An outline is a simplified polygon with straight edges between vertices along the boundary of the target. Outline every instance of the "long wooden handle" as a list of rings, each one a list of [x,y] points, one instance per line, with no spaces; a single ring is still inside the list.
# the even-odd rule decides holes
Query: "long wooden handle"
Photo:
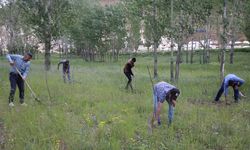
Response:
[[[148,72],[152,86],[152,88],[153,90],[154,86],[151,74],[149,68],[149,66],[147,66]]]

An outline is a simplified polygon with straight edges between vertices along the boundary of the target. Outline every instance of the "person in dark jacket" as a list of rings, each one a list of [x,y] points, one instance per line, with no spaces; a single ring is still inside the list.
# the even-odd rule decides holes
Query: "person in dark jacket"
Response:
[[[61,60],[58,64],[58,69],[59,71],[59,67],[62,63],[63,65],[62,73],[63,75],[64,83],[66,83],[66,75],[67,77],[69,82],[71,82],[70,75],[70,67],[69,60],[65,59],[63,60]]]
[[[16,89],[16,86],[18,86],[19,92],[19,97],[21,105],[25,106],[28,104],[24,103],[24,79],[25,81],[27,77],[30,69],[30,60],[32,59],[32,55],[31,53],[27,53],[23,56],[19,55],[7,54],[6,57],[9,62],[11,66],[9,77],[11,89],[10,88],[9,102],[9,106],[12,107],[14,106],[14,97]],[[18,73],[19,71],[20,73],[20,74]]]
[[[136,62],[136,58],[131,58],[133,59],[129,59],[127,63],[125,65],[123,70],[125,75],[128,79],[127,85],[126,85],[125,89],[128,89],[129,86],[133,92],[132,82],[131,84],[132,80],[132,75],[134,78],[134,75],[132,71],[133,66],[134,68],[134,63]]]
[[[226,103],[228,103],[228,97],[227,99],[228,93],[228,89],[230,85],[233,88],[234,92],[234,99],[236,103],[239,101],[240,92],[239,91],[239,87],[244,84],[245,81],[242,79],[233,74],[228,74],[224,79],[222,84],[214,100],[214,102],[218,102],[220,98],[224,91],[225,99]]]

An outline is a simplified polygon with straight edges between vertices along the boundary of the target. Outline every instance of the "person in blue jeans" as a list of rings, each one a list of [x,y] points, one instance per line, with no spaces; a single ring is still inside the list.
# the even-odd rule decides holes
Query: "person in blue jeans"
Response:
[[[239,101],[239,87],[243,85],[245,81],[242,79],[233,74],[228,74],[224,79],[222,84],[214,100],[214,102],[218,102],[220,98],[224,91],[225,99],[225,101],[228,102],[228,97],[227,99],[228,93],[228,89],[230,85],[233,88],[234,92],[234,99],[236,103]]]
[[[7,54],[6,57],[9,62],[11,66],[10,72],[9,74],[10,86],[11,86],[9,98],[9,106],[12,107],[14,106],[14,97],[16,89],[16,86],[18,86],[19,92],[20,103],[25,106],[28,104],[24,103],[24,80],[26,79],[30,69],[30,61],[32,58],[32,54],[30,53],[26,53],[24,56],[18,55]],[[21,74],[20,76],[18,72],[18,70]]]
[[[160,112],[162,108],[162,106],[165,100],[168,102],[168,108],[169,106],[168,113],[168,125],[170,126],[173,120],[174,114],[174,110],[176,103],[177,98],[180,94],[180,90],[174,86],[170,84],[163,81],[156,83],[153,88],[153,103],[154,107],[153,116],[151,122],[151,126],[153,126],[156,119],[157,119],[158,125],[161,125],[160,114]]]

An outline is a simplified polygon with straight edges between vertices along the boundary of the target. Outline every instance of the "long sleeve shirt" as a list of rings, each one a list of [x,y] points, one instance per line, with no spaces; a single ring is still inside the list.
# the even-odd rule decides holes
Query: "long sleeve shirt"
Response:
[[[163,81],[161,81],[154,85],[154,97],[156,97],[158,102],[159,100],[162,104],[165,100],[169,100],[169,96],[167,95],[169,95],[171,90],[175,88],[176,88],[176,87]],[[170,125],[172,121],[174,116],[174,109],[173,104],[172,106],[169,102],[168,105],[169,103],[168,115],[169,123]]]
[[[63,65],[63,73],[70,73],[70,66],[69,61],[65,59],[66,60],[61,60],[58,64],[58,70],[59,68],[59,67],[62,63]]]
[[[228,94],[229,81],[238,82],[238,85],[241,86],[245,81],[242,79],[233,74],[228,74],[224,79],[224,83],[223,81],[224,85],[223,84],[224,88],[224,95],[227,96]]]
[[[23,60],[23,56],[19,55],[17,55],[7,54],[6,56],[7,60],[11,63],[14,63],[14,67],[13,65],[10,69],[10,73],[13,73],[18,74],[17,69],[16,71],[16,67],[20,72],[24,79],[25,78],[26,78],[29,72],[30,68],[30,61],[27,61]]]

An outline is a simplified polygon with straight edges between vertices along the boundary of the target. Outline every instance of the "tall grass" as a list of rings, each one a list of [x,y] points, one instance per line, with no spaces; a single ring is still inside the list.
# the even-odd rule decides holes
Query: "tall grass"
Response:
[[[163,108],[161,116],[163,124],[155,129],[152,134],[148,134],[147,122],[152,113],[152,89],[147,70],[147,65],[152,68],[153,58],[149,55],[141,56],[137,56],[136,66],[134,70],[135,77],[132,85],[136,88],[134,93],[125,90],[126,79],[122,72],[123,65],[127,61],[127,57],[121,57],[119,62],[87,63],[80,59],[72,59],[71,63],[73,78],[77,82],[69,84],[64,84],[62,79],[61,72],[57,70],[57,62],[60,60],[56,57],[53,58],[51,71],[48,74],[48,82],[52,97],[50,100],[46,87],[42,59],[32,60],[32,68],[28,77],[28,81],[42,102],[42,105],[33,100],[27,87],[25,93],[25,100],[28,105],[27,107],[20,106],[18,102],[18,91],[17,89],[15,100],[15,107],[10,109],[8,106],[9,84],[8,77],[8,70],[9,66],[3,57],[0,61],[0,119],[3,120],[5,128],[5,140],[4,145],[5,149],[101,149],[249,149],[250,145],[250,105],[249,98],[242,99],[239,104],[233,104],[229,106],[219,105],[215,105],[211,103],[220,85],[219,76],[219,64],[217,61],[217,53],[213,52],[211,64],[199,64],[197,55],[194,64],[181,64],[180,81],[175,85],[181,89],[181,96],[178,98],[173,125],[169,129],[167,126],[167,103]],[[249,59],[250,53],[235,52],[235,64],[230,65],[226,62],[226,73],[235,73],[246,81],[242,88],[243,92],[249,97],[250,75]],[[159,62],[158,67],[159,79],[155,82],[163,80],[169,82],[169,64],[170,58],[168,54],[158,56]],[[230,98],[233,92],[230,88]],[[233,97],[229,100],[233,101]]]

